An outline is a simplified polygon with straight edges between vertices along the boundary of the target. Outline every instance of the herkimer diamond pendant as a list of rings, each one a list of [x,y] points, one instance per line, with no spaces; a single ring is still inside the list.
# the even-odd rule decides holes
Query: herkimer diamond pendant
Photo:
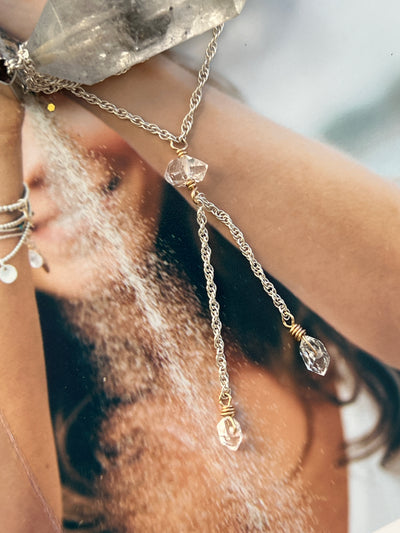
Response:
[[[323,343],[319,340],[307,335],[303,335],[300,342],[300,353],[307,369],[322,376],[326,375],[330,362],[330,357]]]

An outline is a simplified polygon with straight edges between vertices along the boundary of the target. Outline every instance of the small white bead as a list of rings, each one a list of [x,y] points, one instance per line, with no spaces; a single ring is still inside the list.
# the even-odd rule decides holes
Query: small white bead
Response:
[[[0,266],[0,279],[3,283],[10,284],[14,282],[17,278],[18,277],[18,273],[17,269],[13,266],[8,264]]]

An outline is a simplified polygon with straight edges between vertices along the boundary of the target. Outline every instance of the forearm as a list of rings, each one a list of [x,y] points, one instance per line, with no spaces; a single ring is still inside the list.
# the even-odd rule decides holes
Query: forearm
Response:
[[[40,329],[30,269],[27,256],[27,251],[24,246],[10,262],[18,271],[18,279],[12,284],[8,285],[0,282],[0,330],[1,346],[0,369],[0,408],[7,420],[18,445],[28,462],[44,496],[60,517],[60,489],[47,394],[47,386]],[[0,100],[2,112],[2,121],[0,125],[0,141],[2,157],[0,159],[0,205],[12,203],[22,196],[22,183],[20,124],[22,117],[17,104],[8,97],[4,89],[0,87]],[[18,483],[13,486],[13,499],[10,499],[8,484],[2,483],[0,487],[1,500],[17,504],[26,488]],[[4,257],[17,244],[17,239],[0,240],[0,257]],[[3,475],[7,476],[7,468],[12,469],[13,465],[9,463],[1,465]],[[21,506],[17,516],[23,516],[29,509]],[[3,220],[8,215],[2,214]]]
[[[245,106],[208,86],[189,141],[189,153],[209,163],[209,173],[199,188],[214,202],[228,212],[244,232],[264,267],[283,282],[301,299],[352,341],[391,364],[399,364],[400,358],[397,340],[397,326],[400,316],[398,277],[400,262],[400,191],[337,152],[286,130],[248,110]],[[136,67],[123,77],[113,78],[94,88],[95,93],[177,133],[180,121],[187,110],[189,96],[195,84],[194,76],[165,58],[157,58],[151,62]],[[91,107],[93,111],[120,133],[162,174],[168,161],[174,157],[168,144],[131,125]]]

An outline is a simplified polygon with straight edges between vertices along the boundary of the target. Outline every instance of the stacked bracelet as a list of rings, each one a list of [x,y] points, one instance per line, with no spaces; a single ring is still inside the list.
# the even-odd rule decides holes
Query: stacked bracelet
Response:
[[[32,212],[29,200],[29,189],[25,184],[23,197],[16,202],[8,205],[0,206],[0,213],[16,213],[17,215],[15,219],[6,223],[0,224],[0,240],[18,238],[18,242],[15,246],[7,255],[0,259],[0,281],[7,284],[13,283],[18,278],[18,272],[15,266],[8,263],[18,252],[24,244],[28,241],[32,227]],[[29,253],[30,265],[36,268],[43,266],[43,259],[37,251],[28,244],[30,248]]]

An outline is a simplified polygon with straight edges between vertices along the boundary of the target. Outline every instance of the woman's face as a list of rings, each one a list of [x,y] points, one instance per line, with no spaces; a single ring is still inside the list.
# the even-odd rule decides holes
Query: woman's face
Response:
[[[63,95],[56,95],[52,100],[57,107],[53,113],[47,110],[48,100],[41,98],[27,103],[23,137],[24,179],[30,187],[34,218],[33,240],[48,263],[51,272],[47,274],[41,269],[34,272],[37,288],[66,297],[82,295],[82,291],[95,288],[111,276],[113,270],[130,260],[137,262],[152,245],[156,229],[163,182],[131,147],[112,130],[79,105]],[[22,40],[29,37],[45,4],[45,0],[0,0],[0,27]]]
[[[34,219],[33,241],[48,263],[51,272],[47,273],[42,269],[34,270],[36,284],[39,289],[65,297],[81,296],[84,291],[99,288],[124,261],[139,261],[152,246],[157,227],[162,190],[162,180],[121,137],[86,110],[65,96],[58,95],[52,99],[56,107],[54,113],[47,110],[48,99],[38,99],[27,103],[23,135],[24,178],[30,188]]]

